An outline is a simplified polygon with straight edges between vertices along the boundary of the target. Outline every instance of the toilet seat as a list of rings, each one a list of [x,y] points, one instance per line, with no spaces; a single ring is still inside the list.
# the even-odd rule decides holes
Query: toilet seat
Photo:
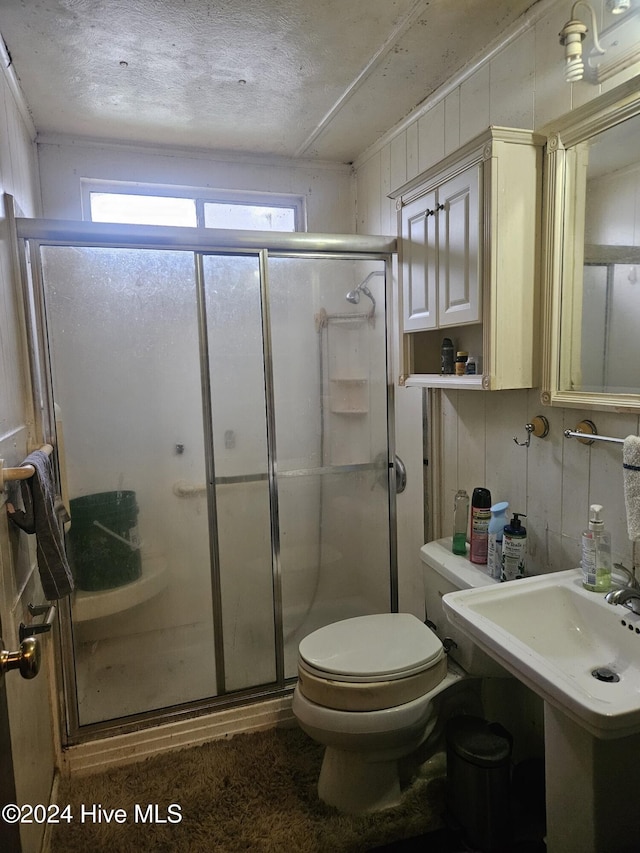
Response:
[[[387,613],[352,618],[319,629],[302,640],[299,647],[298,672],[300,690],[309,700],[323,707],[349,711],[370,711],[391,708],[413,701],[433,689],[447,674],[447,662],[442,644],[435,634],[412,614]]]

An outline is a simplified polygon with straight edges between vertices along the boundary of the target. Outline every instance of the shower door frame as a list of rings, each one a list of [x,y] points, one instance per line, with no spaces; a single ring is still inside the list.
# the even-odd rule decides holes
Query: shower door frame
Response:
[[[393,332],[391,320],[392,260],[396,250],[396,238],[358,235],[242,231],[161,226],[120,226],[102,223],[16,218],[16,226],[26,317],[30,368],[35,401],[35,432],[41,441],[55,443],[54,403],[40,247],[64,246],[182,251],[193,253],[198,319],[206,470],[217,695],[179,705],[155,709],[122,718],[81,725],[78,714],[70,599],[61,601],[59,675],[65,688],[59,693],[63,743],[70,745],[225,709],[289,694],[296,678],[285,678],[278,514],[278,492],[269,290],[268,257],[288,257],[384,261],[385,267],[385,345],[386,355],[389,541],[389,610],[397,612],[398,600],[394,394],[392,371]],[[269,495],[271,504],[271,551],[276,677],[270,684],[227,692],[224,688],[224,633],[222,627],[221,569],[218,551],[215,464],[213,447],[211,390],[208,386],[209,373],[203,257],[211,254],[256,256],[259,264],[264,375],[265,381]]]

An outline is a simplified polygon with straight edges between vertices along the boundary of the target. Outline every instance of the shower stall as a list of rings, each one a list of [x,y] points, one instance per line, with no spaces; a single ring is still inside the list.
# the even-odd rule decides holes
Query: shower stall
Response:
[[[395,501],[399,463],[394,453],[387,311],[394,240],[373,237],[221,231],[212,229],[129,227],[19,219],[17,224],[29,323],[32,377],[42,438],[56,444],[61,493],[72,515],[66,535],[77,588],[61,615],[61,650],[68,743],[286,692],[295,676],[298,641],[310,631],[339,619],[397,608]]]

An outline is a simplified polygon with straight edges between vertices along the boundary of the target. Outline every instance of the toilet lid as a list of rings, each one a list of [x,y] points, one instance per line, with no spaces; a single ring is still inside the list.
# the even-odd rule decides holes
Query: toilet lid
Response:
[[[410,614],[385,613],[352,618],[329,625],[315,631],[303,639],[299,646],[299,663],[310,671],[324,677],[336,680],[361,681],[381,681],[402,678],[421,672],[437,663],[444,655],[442,644],[436,635],[416,617]]]

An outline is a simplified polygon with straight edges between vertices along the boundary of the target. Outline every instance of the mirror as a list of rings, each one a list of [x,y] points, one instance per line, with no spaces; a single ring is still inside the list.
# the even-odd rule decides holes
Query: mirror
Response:
[[[545,404],[616,410],[640,408],[640,85],[637,78],[571,113],[547,130],[546,213],[543,326],[545,355],[542,399]]]

